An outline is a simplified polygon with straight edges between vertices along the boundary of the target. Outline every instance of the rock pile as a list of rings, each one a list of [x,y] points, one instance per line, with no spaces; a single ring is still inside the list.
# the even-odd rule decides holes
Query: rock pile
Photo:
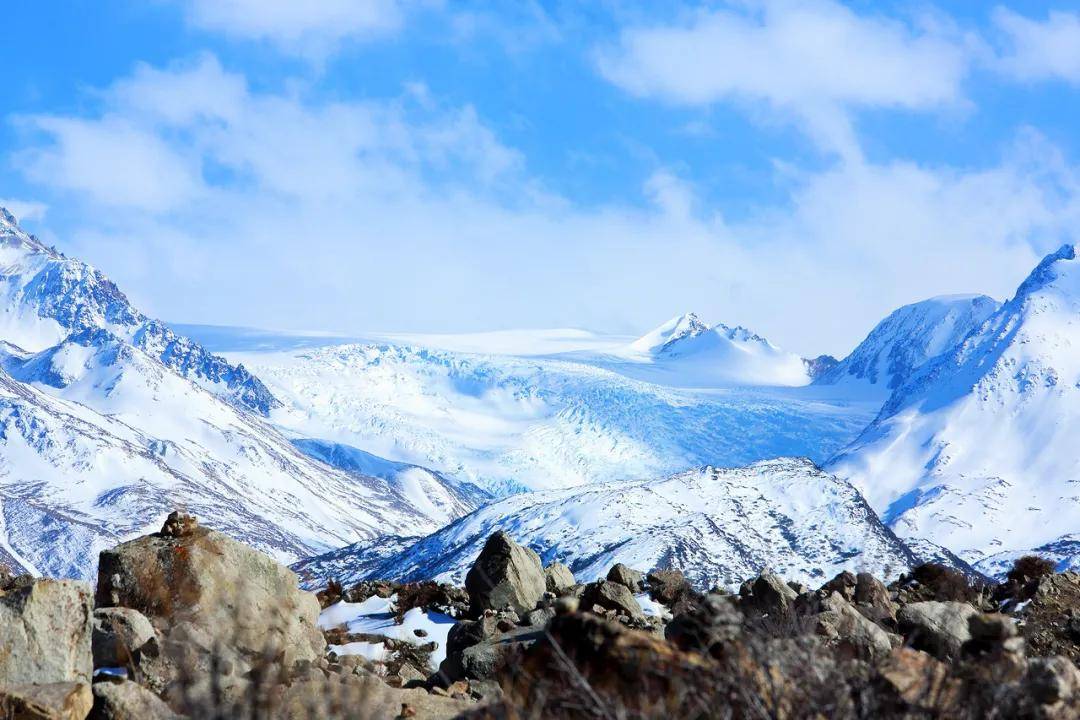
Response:
[[[645,573],[617,563],[602,580],[580,584],[564,564],[543,565],[537,554],[501,532],[490,536],[462,588],[434,582],[365,581],[347,589],[334,583],[317,596],[299,591],[296,576],[269,558],[175,512],[159,532],[102,552],[96,594],[84,583],[0,576],[0,716],[41,720],[174,720],[210,717],[423,719],[476,718],[712,717],[841,718],[1080,718],[1080,574],[1055,574],[1029,559],[1000,587],[983,586],[941,567],[923,567],[889,586],[866,574],[842,573],[816,589],[790,584],[767,570],[743,584],[738,594],[694,589],[678,571],[658,569]],[[341,625],[319,627],[320,617],[371,601],[388,611],[389,628],[413,629],[410,634],[372,634]],[[445,644],[412,622],[418,612],[447,615]],[[371,646],[382,649],[378,658],[354,653]],[[446,655],[438,668],[431,667],[434,654]]]

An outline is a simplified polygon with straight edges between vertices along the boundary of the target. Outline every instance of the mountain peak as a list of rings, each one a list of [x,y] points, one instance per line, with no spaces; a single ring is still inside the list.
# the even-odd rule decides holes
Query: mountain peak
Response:
[[[1067,287],[1061,289],[1080,298],[1080,275],[1071,269],[1076,265],[1076,249],[1074,244],[1065,244],[1042,260],[1020,286],[1017,291],[1016,301],[1052,286],[1059,285],[1062,280],[1068,279]]]
[[[630,346],[635,350],[647,353],[654,353],[662,351],[679,341],[701,335],[709,330],[709,326],[702,322],[693,311],[674,317],[638,339]]]
[[[13,227],[18,227],[17,221],[13,214],[8,211],[4,206],[0,206],[0,225],[5,225]]]

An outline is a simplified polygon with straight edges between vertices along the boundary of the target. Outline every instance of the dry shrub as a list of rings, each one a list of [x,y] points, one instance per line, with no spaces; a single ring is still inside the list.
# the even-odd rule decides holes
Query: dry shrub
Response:
[[[1056,565],[1055,561],[1036,555],[1027,555],[1016,559],[1006,579],[1020,583],[1055,573]]]

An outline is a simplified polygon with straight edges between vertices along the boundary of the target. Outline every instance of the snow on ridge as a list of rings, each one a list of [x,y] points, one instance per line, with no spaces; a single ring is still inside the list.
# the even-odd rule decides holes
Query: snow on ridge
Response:
[[[1046,550],[1067,567],[1080,562],[1080,542],[1068,541],[1080,523],[1080,402],[1080,265],[1072,246],[1066,246],[1041,261],[1010,299],[949,351],[924,366],[892,394],[879,416],[853,444],[828,464],[829,469],[852,480],[901,537],[923,537],[948,548],[979,569],[994,573],[1000,563],[993,559]]]
[[[617,561],[645,571],[660,566],[680,569],[697,585],[704,588],[719,584],[733,589],[766,566],[791,579],[818,583],[845,569],[892,577],[907,569],[917,558],[885,527],[851,484],[823,472],[803,458],[780,458],[739,468],[700,468],[659,479],[601,483],[575,488],[520,494],[495,502],[388,556],[372,552],[368,542],[302,563],[309,587],[314,587],[331,575],[350,582],[367,577],[412,580],[435,578],[460,583],[489,535],[499,528],[538,552],[546,564],[557,560],[570,566],[579,582],[598,579]]]

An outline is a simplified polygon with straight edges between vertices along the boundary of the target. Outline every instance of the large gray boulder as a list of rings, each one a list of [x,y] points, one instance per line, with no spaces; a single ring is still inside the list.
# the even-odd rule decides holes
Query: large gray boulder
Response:
[[[92,595],[89,585],[81,582],[37,579],[0,592],[0,685],[67,683],[89,683],[92,675],[91,631]]]
[[[969,621],[978,611],[968,603],[956,602],[925,601],[912,603],[902,607],[897,614],[897,624],[911,646],[927,652],[942,660],[959,658],[961,649],[964,643],[971,639]]]
[[[607,580],[618,583],[626,587],[635,594],[643,591],[645,575],[641,572],[633,569],[622,563],[616,563],[609,571],[606,578]]]
[[[759,612],[765,615],[773,617],[787,615],[798,595],[780,577],[768,571],[762,571],[752,584],[752,602]]]
[[[469,594],[472,614],[478,615],[485,610],[499,610],[510,608],[521,616],[535,608],[547,587],[544,572],[539,556],[531,549],[517,544],[505,532],[499,531],[489,537],[476,561],[466,576],[465,587]]]
[[[316,625],[320,610],[316,596],[299,590],[297,575],[268,556],[215,531],[197,525],[192,518],[172,514],[161,532],[128,542],[100,553],[97,598],[98,607],[125,607],[141,611],[163,635],[181,623],[187,623],[220,643],[252,656],[273,650],[280,652],[287,667],[300,660],[315,660],[324,654],[325,642]]]
[[[609,580],[603,580],[589,585],[581,599],[583,609],[590,610],[595,606],[634,618],[640,618],[644,617],[642,609],[630,590],[625,585]]]
[[[814,629],[816,634],[825,638],[831,645],[841,648],[857,658],[873,661],[879,661],[890,655],[892,647],[888,634],[880,627],[862,614],[839,594],[835,590],[831,595],[823,600],[821,604],[822,611],[814,616]]]

